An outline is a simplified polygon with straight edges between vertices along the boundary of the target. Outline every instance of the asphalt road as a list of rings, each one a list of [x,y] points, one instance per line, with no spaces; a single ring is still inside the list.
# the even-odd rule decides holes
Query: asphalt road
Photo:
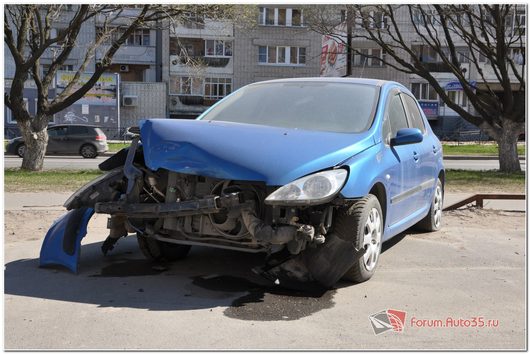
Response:
[[[359,284],[340,283],[337,288],[320,294],[304,294],[282,290],[253,275],[250,269],[261,263],[261,256],[222,250],[195,247],[185,260],[161,267],[144,260],[133,236],[121,240],[109,256],[103,257],[100,252],[101,241],[106,237],[106,216],[97,214],[89,225],[88,234],[83,243],[78,274],[74,275],[60,268],[38,268],[38,256],[43,237],[51,222],[64,212],[57,203],[61,198],[7,194],[5,218],[5,246],[4,347],[10,349],[248,349],[525,349],[525,215],[520,212],[478,211],[445,212],[443,229],[436,233],[408,233],[397,236],[385,245],[378,270],[372,280]],[[403,332],[388,331],[375,336],[368,316],[388,309],[406,311]],[[474,317],[478,324],[484,321],[484,327],[472,327]]]
[[[106,156],[101,156],[94,159],[85,159],[79,156],[71,156],[67,157],[61,156],[45,156],[44,169],[97,169],[99,164],[107,158]],[[495,169],[499,169],[499,162],[496,160],[449,160],[447,159],[444,161],[446,168],[451,169],[484,170]],[[13,156],[4,156],[4,167],[9,168],[20,167],[21,162],[21,158]],[[526,164],[524,160],[521,160],[521,164],[524,171],[526,168]]]

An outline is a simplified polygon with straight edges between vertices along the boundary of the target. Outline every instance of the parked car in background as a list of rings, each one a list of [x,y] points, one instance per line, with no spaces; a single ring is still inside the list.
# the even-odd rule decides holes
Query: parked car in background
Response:
[[[55,125],[48,128],[48,134],[49,138],[47,147],[46,154],[62,154],[67,155],[78,154],[86,158],[95,158],[101,153],[108,151],[107,138],[103,131],[99,128],[95,126],[85,125]],[[16,137],[8,142],[6,153],[13,154],[23,157],[25,152],[26,146],[22,137]]]
[[[269,256],[264,267],[256,271],[275,283],[289,288],[332,287],[341,278],[356,282],[366,281],[373,275],[379,262],[383,242],[415,225],[425,231],[437,231],[441,226],[444,174],[441,143],[433,133],[417,101],[407,88],[398,83],[379,80],[326,78],[276,80],[251,84],[231,94],[205,112],[196,120],[148,119],[140,122],[140,136],[133,139],[132,144],[98,166],[107,173],[80,189],[64,203],[69,211],[54,224],[45,238],[41,251],[40,265],[61,264],[76,272],[81,240],[93,213],[109,214],[109,236],[101,246],[104,254],[113,249],[118,239],[136,232],[139,247],[149,259],[170,261],[185,257],[192,244],[254,253],[263,252]]]

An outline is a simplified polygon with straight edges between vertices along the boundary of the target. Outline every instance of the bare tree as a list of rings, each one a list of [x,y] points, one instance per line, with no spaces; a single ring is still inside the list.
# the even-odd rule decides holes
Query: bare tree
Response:
[[[338,25],[346,21],[349,29],[348,34],[355,40],[369,41],[382,49],[387,54],[382,57],[368,55],[351,45],[350,52],[381,61],[387,66],[405,73],[418,75],[428,82],[447,106],[491,136],[499,145],[500,170],[506,172],[521,171],[517,151],[517,141],[525,126],[525,25],[524,21],[525,5],[492,5],[350,5],[313,9],[308,10],[308,24],[317,32],[331,36],[347,45],[351,43],[350,39],[337,31]],[[443,71],[451,72],[461,84],[464,93],[474,109],[468,111],[451,98],[433,74],[435,65],[443,66]],[[469,70],[477,73],[477,81],[472,80],[462,67],[463,62],[469,63]],[[436,54],[434,62],[425,58],[426,51]]]
[[[111,64],[114,56],[118,50],[135,30],[163,22],[179,21],[192,15],[199,15],[211,17],[230,17],[230,7],[218,5],[74,5],[74,11],[67,11],[67,5],[5,5],[4,20],[4,40],[13,58],[16,67],[9,92],[5,92],[5,104],[13,113],[25,142],[26,150],[22,164],[22,169],[37,171],[42,169],[44,157],[48,140],[47,125],[52,116],[71,105],[84,96],[94,85]],[[85,48],[85,54],[73,78],[59,95],[49,98],[49,92],[57,72],[79,44],[79,36],[83,26],[98,26],[98,36]],[[37,90],[37,103],[36,114],[30,114],[24,103],[23,94],[25,82],[32,79]],[[96,63],[94,71],[86,82],[82,80],[82,76],[93,61],[97,48],[105,49],[102,58]],[[41,65],[41,57],[52,50],[55,54],[47,70],[43,72]],[[69,24],[53,34],[54,24],[58,21],[65,21]]]

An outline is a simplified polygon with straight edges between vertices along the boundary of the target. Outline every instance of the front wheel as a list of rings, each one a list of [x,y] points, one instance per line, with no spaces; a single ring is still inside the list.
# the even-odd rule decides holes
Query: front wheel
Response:
[[[438,178],[437,182],[431,203],[430,207],[429,212],[426,217],[419,222],[416,226],[420,230],[429,232],[438,231],[441,227],[443,204],[443,185],[440,179]]]
[[[188,245],[183,245],[160,241],[155,239],[143,236],[144,235],[137,234],[137,239],[139,247],[142,252],[146,258],[158,261],[175,261],[186,257],[192,247]]]
[[[355,282],[363,282],[371,278],[375,272],[381,251],[384,222],[383,216],[380,204],[377,198],[370,194],[357,202],[347,210],[343,210],[339,212],[334,221],[335,222],[334,231],[341,239],[353,242],[357,249],[364,248],[364,254],[356,260],[353,266],[344,274],[343,279]]]

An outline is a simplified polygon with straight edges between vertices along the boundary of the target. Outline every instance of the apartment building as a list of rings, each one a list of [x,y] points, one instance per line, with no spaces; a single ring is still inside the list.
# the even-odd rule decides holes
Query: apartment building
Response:
[[[138,120],[145,117],[167,117],[167,85],[162,79],[164,68],[167,72],[169,58],[162,53],[165,31],[147,27],[136,30],[114,56],[113,63],[107,71],[85,97],[66,109],[55,114],[50,124],[93,124],[102,127],[109,138],[119,138],[126,127],[137,124]],[[50,98],[55,97],[65,86],[84,61],[86,52],[102,34],[102,18],[96,17],[84,23],[77,38],[76,45],[60,69],[49,93]],[[75,13],[76,5],[68,5],[62,11],[61,16],[54,21],[51,36],[55,36],[60,29],[66,27]],[[24,99],[31,115],[36,113],[37,89],[33,81],[29,80],[25,83]],[[19,135],[16,119],[8,108],[4,106],[4,137],[9,138]],[[4,67],[5,91],[9,90],[15,70],[14,61],[8,49],[4,43],[5,53]],[[81,81],[88,79],[109,46],[111,38],[96,50],[94,58],[89,61]],[[46,72],[59,51],[59,47],[50,47],[42,56],[40,60],[42,75]],[[123,17],[133,14],[136,9],[125,10]],[[113,38],[122,34],[120,29],[113,31]],[[113,25],[117,28],[121,22],[115,21]]]

